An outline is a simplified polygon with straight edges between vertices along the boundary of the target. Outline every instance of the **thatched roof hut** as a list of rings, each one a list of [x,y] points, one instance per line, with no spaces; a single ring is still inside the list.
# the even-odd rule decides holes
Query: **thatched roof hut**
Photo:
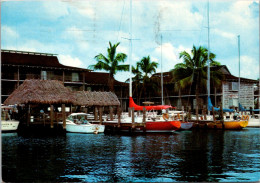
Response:
[[[64,87],[63,83],[61,81],[53,80],[37,80],[34,79],[30,80],[25,80],[4,102],[5,105],[24,104],[71,104],[75,100],[74,96],[72,92],[69,88]]]
[[[85,106],[119,106],[120,102],[115,94],[111,92],[101,92],[79,91],[73,92],[68,88],[65,87],[61,81],[53,80],[39,80],[33,79],[31,80],[25,80],[4,102],[5,105],[24,104],[69,104]]]
[[[120,104],[120,103],[117,97],[114,93],[110,92],[98,92],[80,91],[76,91],[78,92],[74,92],[74,94],[75,100],[73,104],[75,105],[88,106],[119,106]]]

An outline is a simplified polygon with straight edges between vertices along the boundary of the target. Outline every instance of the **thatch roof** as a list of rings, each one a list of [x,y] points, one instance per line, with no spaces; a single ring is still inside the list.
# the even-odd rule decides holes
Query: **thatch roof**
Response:
[[[114,93],[110,92],[99,92],[81,91],[73,92],[68,88],[65,87],[61,81],[53,80],[39,80],[33,79],[31,80],[25,80],[22,85],[19,86],[4,102],[5,105],[24,104],[69,104],[87,106],[116,106],[121,105],[117,97]]]
[[[119,106],[120,104],[120,103],[117,97],[114,93],[110,92],[96,92],[82,91],[78,91],[74,93],[74,95],[76,99],[74,103],[73,103],[74,105],[89,106]]]
[[[72,103],[75,99],[70,89],[65,87],[61,81],[53,80],[37,80],[34,79],[30,80],[25,80],[4,102],[5,105],[24,104],[65,104]]]

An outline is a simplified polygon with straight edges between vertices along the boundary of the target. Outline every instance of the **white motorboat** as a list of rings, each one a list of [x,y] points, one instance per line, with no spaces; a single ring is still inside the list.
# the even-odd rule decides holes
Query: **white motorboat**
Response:
[[[105,129],[105,125],[95,124],[90,123],[87,119],[87,116],[89,116],[85,113],[73,113],[69,115],[66,120],[66,130],[67,132],[82,133],[95,133],[95,134],[99,133],[103,133]],[[60,123],[62,123],[61,121]]]
[[[12,115],[11,115],[14,111],[13,107],[5,106],[1,106],[1,131],[3,132],[16,131],[18,129],[19,121],[14,119],[12,119]]]

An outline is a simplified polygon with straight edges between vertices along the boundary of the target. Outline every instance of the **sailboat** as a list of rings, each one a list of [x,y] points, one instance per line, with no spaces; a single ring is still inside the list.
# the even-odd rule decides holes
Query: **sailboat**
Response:
[[[242,118],[247,118],[248,122],[247,128],[248,127],[260,127],[260,115],[258,114],[253,114],[256,112],[258,112],[259,113],[260,109],[245,109],[240,103],[240,99],[239,101],[239,110],[241,113],[246,112],[248,112],[253,113],[250,117],[250,115],[242,115],[241,119]],[[238,45],[239,61],[239,89],[240,87],[240,34],[238,37]],[[240,92],[239,94],[239,100],[240,98]]]
[[[223,116],[222,115],[223,119],[219,120],[216,120],[213,116],[213,121],[208,122],[206,123],[208,128],[224,129],[233,130],[238,130],[243,128],[247,126],[248,124],[248,120],[247,118],[239,119],[230,118],[228,119]],[[221,115],[222,112],[236,112],[232,109],[222,109],[214,107],[213,106],[211,102],[210,95],[210,61],[209,57],[210,53],[209,44],[209,1],[208,4],[208,79],[207,83],[208,93],[208,110],[210,114],[210,111],[219,111]],[[213,115],[214,117],[214,114]]]
[[[244,117],[248,118],[248,123],[247,127],[256,127],[260,128],[260,114],[253,114],[256,112],[260,113],[258,112],[260,112],[260,109],[245,109],[239,102],[239,111],[242,112],[246,112],[253,113],[252,115],[242,115],[242,118],[246,118]]]
[[[144,121],[143,116],[144,115],[138,116],[137,115],[133,118],[135,119],[135,123],[141,123],[146,122],[138,128],[134,128],[133,127],[134,131],[145,132],[174,132],[174,131],[179,129],[181,125],[181,122],[176,120],[170,120],[169,117],[168,113],[166,113],[166,109],[172,108],[172,106],[168,105],[163,105],[163,97],[162,100],[162,105],[152,106],[140,106],[136,104],[135,103],[132,97],[132,82],[131,71],[132,67],[131,63],[132,55],[132,0],[130,0],[130,28],[129,35],[130,33],[129,44],[129,69],[130,73],[129,94],[129,107],[134,109],[134,111],[141,111],[145,108],[147,110],[148,114],[145,119]],[[122,118],[122,123],[132,123],[132,117],[124,117],[126,118]],[[157,116],[156,112],[153,111],[156,110],[162,110],[163,115],[161,116]],[[163,88],[163,84],[162,82],[162,86]]]
[[[248,125],[248,118],[244,117],[240,119],[234,119],[233,117],[227,118],[224,115],[222,120],[215,120],[208,122],[207,123],[207,127],[210,128],[223,129],[234,130],[238,130],[244,128]],[[216,111],[220,113],[223,111],[224,112],[234,113],[235,112],[234,109],[222,109],[214,107],[213,106],[211,102],[210,98],[208,98],[208,110],[211,111],[214,109],[214,111]]]
[[[138,131],[155,132],[173,132],[181,128],[181,122],[177,120],[172,120],[174,119],[169,118],[169,114],[167,113],[166,112],[167,109],[173,108],[172,106],[168,105],[162,105],[146,106],[142,106],[135,104],[133,98],[131,97],[129,97],[129,106],[130,108],[134,108],[135,111],[143,111],[144,107],[148,112],[148,114],[145,120],[146,121],[145,125],[146,127],[139,128],[137,129]],[[136,121],[140,121],[138,122],[142,121],[143,117],[142,115],[139,116],[138,115]],[[157,111],[158,110],[162,110],[162,115],[157,115],[157,113],[153,111]]]

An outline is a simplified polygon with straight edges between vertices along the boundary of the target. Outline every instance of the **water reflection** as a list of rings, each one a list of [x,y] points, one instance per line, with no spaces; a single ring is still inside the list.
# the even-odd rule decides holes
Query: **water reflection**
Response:
[[[11,182],[23,181],[30,182],[44,182],[48,181],[59,182],[95,182],[99,181],[118,182],[163,182],[186,181],[192,182],[201,181],[213,182],[224,181],[257,181],[260,177],[259,173],[260,165],[259,161],[260,153],[260,129],[251,129],[240,131],[207,131],[203,130],[185,131],[170,135],[151,134],[143,135],[132,135],[80,134],[67,133],[65,136],[33,137],[12,135],[2,135],[3,153],[3,180]]]

